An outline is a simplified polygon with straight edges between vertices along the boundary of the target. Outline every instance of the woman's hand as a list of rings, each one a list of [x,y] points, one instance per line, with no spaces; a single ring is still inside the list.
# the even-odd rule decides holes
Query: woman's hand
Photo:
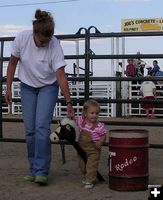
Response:
[[[7,76],[6,87],[7,87],[5,96],[5,100],[7,104],[11,104],[12,102],[12,96],[11,87],[15,72],[17,64],[19,60],[20,59],[16,57],[12,55],[11,55],[8,66],[7,71]]]
[[[67,114],[68,118],[74,118],[75,114],[72,104],[68,103],[70,104],[67,104]]]
[[[12,102],[12,95],[11,90],[7,90],[5,96],[5,100],[7,104],[11,104]]]

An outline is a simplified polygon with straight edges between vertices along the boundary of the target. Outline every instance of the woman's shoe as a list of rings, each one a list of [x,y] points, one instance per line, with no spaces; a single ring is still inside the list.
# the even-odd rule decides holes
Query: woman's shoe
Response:
[[[48,184],[48,180],[47,177],[43,176],[36,176],[35,179],[35,183],[39,184],[40,185],[47,185]]]
[[[24,177],[24,180],[30,182],[34,182],[35,181],[35,177],[30,175],[28,175]]]

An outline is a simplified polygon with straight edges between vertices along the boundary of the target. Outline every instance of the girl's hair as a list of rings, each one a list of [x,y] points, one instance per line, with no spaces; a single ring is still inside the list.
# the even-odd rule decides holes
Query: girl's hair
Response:
[[[85,118],[85,115],[88,109],[88,108],[92,106],[93,107],[97,107],[99,110],[100,113],[100,107],[99,103],[95,100],[93,99],[89,99],[91,100],[88,100],[84,103],[82,113],[83,118]]]
[[[35,19],[37,20],[33,20],[33,33],[36,34],[40,35],[44,37],[52,37],[54,33],[55,24],[52,16],[50,12],[42,11],[39,9],[37,9],[35,13]]]

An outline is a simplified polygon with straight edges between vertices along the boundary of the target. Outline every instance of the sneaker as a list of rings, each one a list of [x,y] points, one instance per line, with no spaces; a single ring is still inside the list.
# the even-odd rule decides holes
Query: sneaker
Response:
[[[35,183],[39,184],[40,185],[47,185],[48,184],[48,180],[47,177],[43,176],[36,176],[35,179]]]
[[[88,181],[87,182],[85,178],[82,179],[82,184],[85,185]]]
[[[90,182],[86,182],[84,186],[85,189],[92,189],[94,186],[94,184]]]
[[[24,177],[24,180],[30,182],[34,182],[35,181],[35,177],[30,175],[28,175]]]

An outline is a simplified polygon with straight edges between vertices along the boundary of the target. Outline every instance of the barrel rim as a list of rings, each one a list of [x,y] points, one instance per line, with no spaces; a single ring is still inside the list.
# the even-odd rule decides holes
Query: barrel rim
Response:
[[[110,129],[109,132],[119,132],[117,131],[126,132],[124,133],[129,132],[136,132],[145,133],[149,133],[149,131],[145,129],[137,129],[133,128],[135,129]]]
[[[138,138],[136,139],[141,138],[147,138],[148,140],[149,132],[150,131],[143,129],[111,129],[109,133],[109,138],[119,138],[123,139],[127,138],[125,139],[134,138],[132,139],[136,138],[134,139]]]

